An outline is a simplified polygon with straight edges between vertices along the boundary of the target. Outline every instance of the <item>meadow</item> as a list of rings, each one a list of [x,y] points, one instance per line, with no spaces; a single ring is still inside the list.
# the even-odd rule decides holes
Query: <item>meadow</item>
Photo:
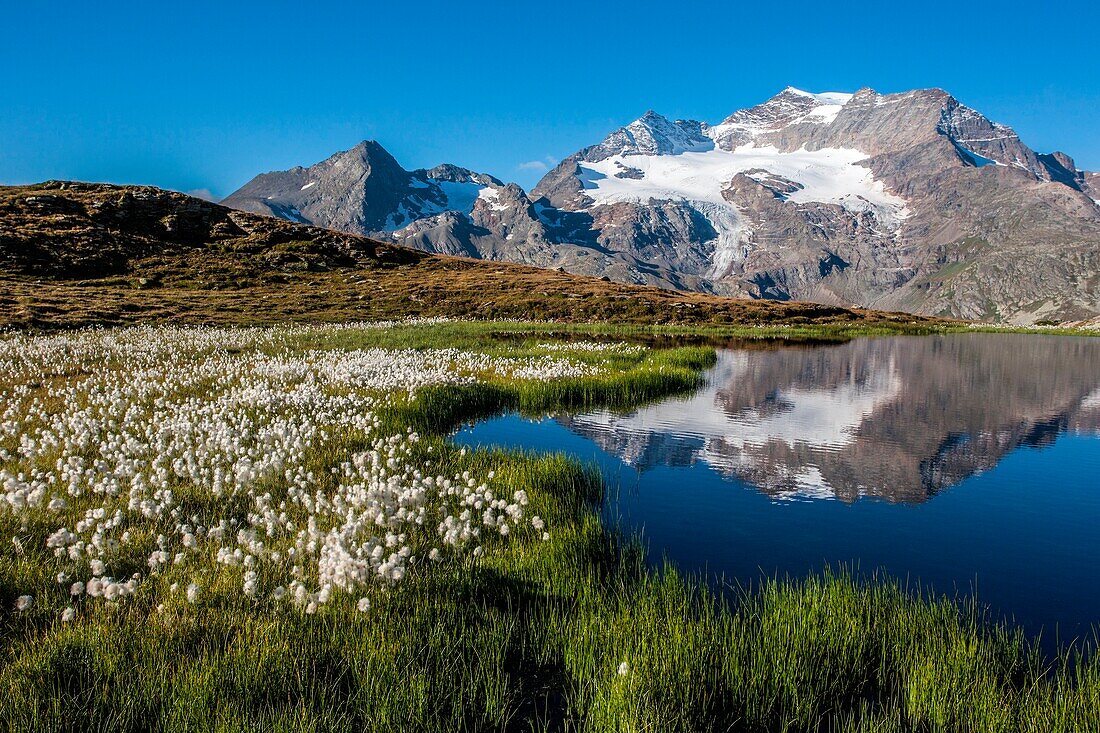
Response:
[[[13,731],[341,731],[546,730],[623,731],[1075,731],[1100,729],[1100,664],[1081,646],[1049,659],[1018,630],[989,618],[979,605],[920,594],[883,577],[854,576],[840,569],[804,579],[772,579],[750,590],[724,588],[671,567],[649,568],[640,542],[605,525],[597,508],[604,488],[598,471],[562,456],[460,449],[446,437],[458,424],[509,409],[534,415],[570,407],[628,407],[695,387],[715,354],[706,344],[657,348],[639,344],[640,328],[428,320],[366,324],[262,327],[135,327],[0,336],[0,725]],[[814,337],[777,328],[757,336]]]

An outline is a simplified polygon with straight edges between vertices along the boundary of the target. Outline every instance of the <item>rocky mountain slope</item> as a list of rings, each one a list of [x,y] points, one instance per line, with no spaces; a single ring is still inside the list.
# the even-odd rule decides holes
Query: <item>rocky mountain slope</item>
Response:
[[[376,143],[365,143],[311,167],[261,175],[224,201],[228,206],[386,239],[429,251],[515,261],[630,282],[748,297],[874,307],[1018,323],[1091,319],[1100,314],[1100,182],[1096,174],[1080,171],[1065,153],[1036,154],[1013,132],[937,89],[885,95],[871,91],[813,94],[789,88],[760,105],[735,112],[717,124],[665,118],[653,111],[562,161],[529,194],[513,184],[453,166],[407,172]]]
[[[234,324],[297,321],[346,321],[428,316],[682,324],[833,324],[907,331],[931,324],[929,319],[809,304],[756,302],[624,284],[520,265],[436,255],[363,237],[248,213],[156,188],[54,181],[32,186],[0,187],[0,326],[49,328],[148,321]]]

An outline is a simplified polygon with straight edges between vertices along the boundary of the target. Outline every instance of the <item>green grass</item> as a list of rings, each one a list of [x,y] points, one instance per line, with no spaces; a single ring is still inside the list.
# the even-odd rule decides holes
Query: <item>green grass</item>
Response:
[[[301,345],[319,348],[429,348],[450,347],[476,350],[494,355],[515,354],[518,347],[533,347],[537,341],[576,338],[619,340],[663,346],[694,344],[712,347],[734,342],[787,343],[840,343],[860,337],[965,333],[1001,333],[1088,336],[1100,336],[1100,329],[1051,326],[1035,327],[919,322],[910,324],[850,323],[749,325],[745,324],[710,325],[643,325],[606,322],[582,323],[564,323],[540,321],[453,321],[365,331],[350,331],[300,341]],[[584,351],[570,356],[585,359]],[[525,353],[540,353],[529,348]]]
[[[885,578],[857,578],[840,569],[803,580],[773,580],[753,589],[716,593],[705,579],[646,567],[642,546],[604,526],[597,508],[603,489],[598,472],[562,456],[486,450],[460,451],[444,437],[458,422],[502,410],[538,412],[561,407],[625,406],[693,387],[714,356],[710,348],[691,348],[602,356],[570,354],[609,365],[605,376],[542,384],[496,380],[481,384],[425,389],[412,401],[397,401],[382,417],[391,431],[413,426],[427,435],[420,446],[447,472],[495,473],[502,485],[529,492],[532,507],[552,528],[551,541],[513,541],[459,564],[429,565],[374,598],[369,614],[356,613],[353,597],[338,597],[311,617],[285,604],[247,599],[215,580],[194,607],[165,592],[171,573],[125,603],[62,624],[56,616],[67,604],[36,548],[21,556],[0,552],[0,729],[15,731],[450,731],[454,730],[717,731],[1100,731],[1100,663],[1068,652],[1049,663],[1018,630],[989,622],[979,607],[914,593]],[[375,332],[348,332],[295,347],[434,346],[446,344],[514,355],[536,352],[541,333],[517,342],[488,341],[502,326],[445,324]],[[11,613],[16,589],[37,588],[37,604],[24,615]],[[0,514],[0,537],[35,529],[13,526],[12,514]],[[358,450],[352,435],[330,452]],[[581,333],[621,337],[625,331],[589,329]]]

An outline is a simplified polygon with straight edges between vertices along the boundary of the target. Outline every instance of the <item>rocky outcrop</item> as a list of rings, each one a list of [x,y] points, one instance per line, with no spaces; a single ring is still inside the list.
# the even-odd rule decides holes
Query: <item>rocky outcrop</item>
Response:
[[[416,213],[442,209],[446,202],[438,188],[423,187],[419,197],[413,179],[382,146],[372,141],[366,141],[349,150],[339,153],[309,168],[296,167],[288,171],[261,174],[223,201],[223,205],[255,213],[271,214],[302,223],[315,223],[338,230],[360,233],[384,229],[402,205],[416,198]]]
[[[191,278],[225,260],[243,272],[323,271],[331,268],[415,263],[427,256],[418,252],[327,229],[291,224],[274,218],[237,211],[193,197],[156,188],[54,181],[31,187],[0,187],[0,274],[65,280],[103,278],[131,273],[135,262],[150,263],[187,260],[189,270],[178,275]]]

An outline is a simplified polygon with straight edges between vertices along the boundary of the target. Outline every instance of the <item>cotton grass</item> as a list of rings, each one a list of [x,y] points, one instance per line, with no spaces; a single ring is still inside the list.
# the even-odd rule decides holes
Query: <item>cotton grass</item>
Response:
[[[293,603],[311,614],[340,594],[402,581],[424,557],[436,562],[481,554],[485,541],[502,542],[518,533],[543,534],[544,520],[525,518],[528,498],[485,476],[433,472],[415,431],[387,434],[378,413],[428,386],[473,384],[485,378],[546,381],[593,376],[600,370],[590,365],[552,356],[511,358],[450,349],[395,350],[391,349],[297,350],[295,340],[353,328],[385,329],[395,324],[251,329],[140,327],[117,330],[90,330],[51,336],[9,335],[0,341],[0,511],[54,525],[44,542],[54,559],[58,581],[78,603],[120,603],[139,592],[145,582],[172,569],[215,566],[237,574],[236,588],[243,597]],[[201,576],[172,586],[191,605],[205,596]],[[350,438],[364,449],[321,466],[316,459]],[[123,569],[134,554],[144,558],[141,572]],[[20,612],[32,606],[30,595],[16,602]],[[21,539],[12,537],[13,552],[22,554]]]

